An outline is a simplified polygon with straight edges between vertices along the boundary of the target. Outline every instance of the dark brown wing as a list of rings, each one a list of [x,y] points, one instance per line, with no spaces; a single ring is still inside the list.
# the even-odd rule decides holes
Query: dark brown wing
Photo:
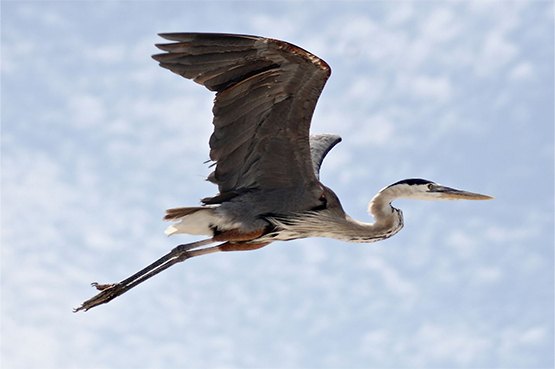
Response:
[[[274,189],[292,187],[304,187],[311,190],[319,184],[313,169],[309,144],[309,128],[316,102],[330,74],[330,68],[324,61],[298,47],[285,42],[271,39],[244,35],[187,33],[160,34],[160,36],[176,43],[155,45],[166,53],[152,56],[161,66],[217,92],[213,108],[215,128],[210,140],[210,156],[217,166],[209,179],[218,185],[221,195],[251,188]]]

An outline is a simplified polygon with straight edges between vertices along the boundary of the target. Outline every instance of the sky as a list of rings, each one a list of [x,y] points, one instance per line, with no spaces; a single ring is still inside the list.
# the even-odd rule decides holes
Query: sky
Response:
[[[424,2],[349,1],[229,2],[2,1],[1,12],[1,365],[5,369],[181,368],[554,368],[554,10],[552,1]],[[399,200],[392,204],[404,211],[405,228],[391,239],[371,244],[352,244],[320,238],[275,243],[257,251],[213,254],[180,263],[108,304],[75,315],[72,310],[94,294],[90,282],[109,283],[123,279],[180,244],[197,240],[192,236],[165,236],[164,209],[199,204],[199,199],[217,194],[217,188],[206,180],[213,93],[160,67],[149,56],[157,52],[158,32],[198,32],[248,33],[285,40],[314,53],[329,63],[333,71],[316,108],[311,132],[340,134],[344,141],[332,150],[322,165],[321,181],[336,192],[349,215],[364,222],[373,221],[366,211],[369,200],[383,187],[405,178],[425,178],[443,184],[496,197],[488,202],[432,202]]]

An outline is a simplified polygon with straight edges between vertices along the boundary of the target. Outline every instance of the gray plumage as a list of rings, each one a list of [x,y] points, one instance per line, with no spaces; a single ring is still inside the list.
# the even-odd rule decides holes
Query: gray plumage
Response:
[[[217,211],[242,224],[242,231],[249,232],[269,225],[260,215],[289,215],[302,212],[320,206],[323,188],[318,179],[318,170],[325,155],[341,138],[336,135],[316,135],[309,139],[310,123],[317,100],[330,74],[330,68],[326,63],[302,49],[282,41],[243,35],[182,33],[178,34],[160,34],[164,38],[176,42],[156,46],[167,53],[152,56],[162,67],[202,85],[216,93],[213,110],[214,131],[210,139],[210,159],[216,162],[215,171],[207,178],[218,186],[220,193],[216,196],[203,199],[204,204],[221,204]]]
[[[247,35],[184,33],[166,33],[159,36],[174,42],[155,45],[165,53],[152,56],[162,67],[202,85],[216,93],[213,110],[214,131],[210,139],[210,157],[215,163],[215,171],[207,178],[218,186],[219,194],[202,200],[203,206],[168,209],[164,219],[176,222],[165,233],[207,234],[208,239],[178,246],[169,253],[132,276],[114,284],[92,284],[101,291],[74,311],[86,310],[109,301],[174,264],[192,257],[222,251],[254,250],[275,241],[312,237],[328,237],[350,242],[373,242],[385,239],[397,233],[403,226],[403,213],[390,204],[397,198],[436,200],[460,199],[484,200],[492,197],[454,189],[423,179],[410,179],[397,182],[380,190],[370,203],[368,209],[376,223],[364,223],[353,219],[345,213],[336,194],[320,182],[319,172],[324,157],[342,138],[332,134],[309,135],[310,124],[317,101],[330,74],[330,67],[322,60],[303,49],[283,41]],[[217,246],[203,247],[218,242]]]
[[[330,73],[330,68],[324,61],[313,59],[306,51],[283,42],[259,37],[215,34],[183,34],[161,34],[160,36],[177,43],[156,45],[167,53],[152,56],[160,62],[160,66],[202,85],[216,93],[213,110],[214,118],[214,132],[210,139],[210,158],[217,163],[216,169],[210,179],[219,186],[220,194],[254,188],[317,187],[317,179],[312,175],[309,144],[309,129],[312,116],[317,100]]]
[[[316,177],[319,181],[320,173],[320,168],[322,164],[323,160],[330,150],[342,140],[340,136],[335,134],[314,134],[309,136],[310,150],[311,157],[312,161],[312,166]]]

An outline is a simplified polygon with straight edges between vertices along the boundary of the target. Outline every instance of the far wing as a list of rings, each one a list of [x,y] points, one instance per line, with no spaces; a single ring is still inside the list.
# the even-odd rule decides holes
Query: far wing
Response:
[[[161,34],[163,38],[177,42],[156,46],[167,53],[152,56],[161,66],[217,92],[213,108],[214,118],[214,131],[210,140],[210,156],[217,166],[209,179],[218,185],[221,195],[254,188],[276,188],[303,187],[309,190],[316,190],[318,181],[314,171],[309,144],[309,128],[316,102],[330,74],[330,68],[324,61],[298,47],[278,40],[242,35],[189,33]]]
[[[335,134],[315,134],[310,136],[310,148],[313,167],[314,172],[317,178],[319,179],[320,168],[322,164],[323,160],[330,150],[342,140],[340,136]]]

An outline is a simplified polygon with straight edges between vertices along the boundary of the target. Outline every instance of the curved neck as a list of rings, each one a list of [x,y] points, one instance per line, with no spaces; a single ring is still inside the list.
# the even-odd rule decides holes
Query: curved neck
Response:
[[[375,225],[381,225],[386,227],[396,220],[396,213],[401,214],[401,221],[402,219],[402,212],[398,209],[394,208],[390,203],[399,196],[390,188],[383,189],[375,195],[369,204],[368,208],[368,212],[373,216],[376,222]]]
[[[382,240],[391,237],[402,229],[403,225],[403,218],[402,211],[393,207],[390,203],[397,198],[398,194],[391,188],[383,188],[371,201],[368,207],[368,211],[373,217],[376,223],[366,223],[358,221],[346,215],[346,220],[350,227],[349,239],[341,238],[350,242],[372,242]]]
[[[402,212],[398,209],[389,206],[390,210],[372,214],[377,222],[373,223],[367,223],[356,220],[347,215],[346,216],[346,220],[349,225],[349,232],[345,236],[333,237],[344,241],[357,243],[374,242],[386,239],[394,235],[402,229],[403,225],[403,219]]]
[[[346,215],[347,222],[351,224],[351,238],[350,242],[372,242],[382,240],[391,237],[402,229],[403,225],[403,218],[402,211],[393,207],[391,203],[398,196],[387,188],[380,191],[370,202],[368,207],[368,211],[373,217],[376,223],[366,223],[358,221]]]
[[[391,202],[398,197],[395,192],[386,188],[378,193],[371,201],[368,207],[368,211],[374,217],[375,223],[365,223],[352,218],[347,214],[343,210],[339,205],[341,215],[333,212],[319,212],[304,218],[302,224],[305,229],[318,229],[319,234],[311,234],[311,236],[323,236],[349,242],[360,243],[374,242],[389,238],[401,230],[403,226],[403,218],[402,211],[391,206]],[[326,231],[322,232],[325,227]]]
[[[375,219],[375,223],[365,223],[354,219],[344,212],[338,200],[332,193],[328,194],[329,207],[323,210],[302,213],[288,219],[268,218],[279,231],[270,235],[270,241],[289,240],[310,237],[326,237],[348,242],[359,243],[374,242],[389,238],[398,232],[403,226],[403,218],[401,210],[392,207],[391,202],[397,197],[394,191],[390,191],[386,188],[378,193],[369,204],[368,210]]]

